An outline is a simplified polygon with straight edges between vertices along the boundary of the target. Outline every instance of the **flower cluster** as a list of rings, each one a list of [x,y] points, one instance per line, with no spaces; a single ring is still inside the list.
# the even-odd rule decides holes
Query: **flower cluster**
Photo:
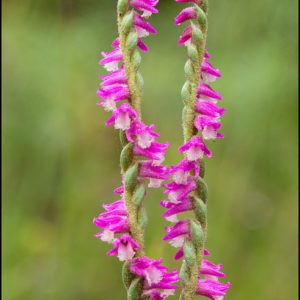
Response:
[[[162,144],[154,140],[160,136],[154,130],[154,125],[148,126],[141,122],[137,113],[130,103],[131,103],[132,92],[129,87],[127,75],[125,69],[123,54],[120,45],[120,38],[118,37],[112,44],[114,49],[109,53],[102,52],[103,59],[98,63],[105,67],[110,73],[100,77],[102,81],[96,94],[102,99],[97,104],[101,106],[107,111],[111,111],[111,117],[107,120],[106,125],[114,125],[115,129],[119,129],[125,132],[128,142],[134,143],[133,155],[147,159],[141,162],[140,177],[151,179],[149,185],[153,187],[160,186],[161,181],[167,179],[168,168],[161,166],[164,159],[166,150],[169,145],[168,143]],[[158,2],[157,0],[151,0],[139,1],[131,0],[126,4],[131,6],[135,10],[131,10],[129,16],[132,16],[132,32],[136,33],[137,37],[137,46],[146,52],[147,48],[141,38],[151,34],[155,34],[157,30],[148,22],[144,19],[154,13],[158,13],[155,7]],[[116,103],[123,101],[118,107]],[[136,10],[143,12],[139,14]]]
[[[150,180],[149,187],[159,187],[162,181],[167,179],[168,168],[161,165],[165,157],[165,152],[169,145],[167,142],[163,144],[155,141],[159,136],[154,130],[154,125],[148,126],[139,120],[138,112],[132,107],[131,102],[132,92],[129,87],[127,75],[125,70],[123,54],[120,45],[120,38],[118,37],[112,44],[114,49],[109,53],[102,52],[103,59],[99,63],[105,67],[110,73],[104,76],[100,76],[102,81],[96,94],[102,99],[97,104],[101,106],[107,111],[111,111],[111,117],[107,120],[106,125],[113,125],[115,129],[119,129],[125,132],[128,142],[134,143],[133,155],[137,157],[141,157],[147,159],[140,162],[140,171],[139,176]],[[152,0],[138,1],[132,0],[128,2],[132,9],[128,16],[132,16],[132,32],[136,34],[137,38],[136,44],[142,51],[147,51],[147,47],[141,39],[150,34],[155,34],[156,30],[150,23],[145,20],[153,13],[158,13],[156,7],[158,0]],[[123,101],[118,107],[116,103]],[[142,11],[142,16],[137,12]]]
[[[211,57],[209,53],[206,51],[203,56],[202,63],[200,69],[200,80],[197,92],[197,102],[195,106],[195,110],[198,114],[194,121],[195,128],[201,133],[204,140],[209,140],[218,138],[222,139],[223,135],[217,131],[221,126],[221,116],[225,113],[225,109],[217,106],[218,101],[222,100],[221,95],[212,88],[209,84],[210,83],[221,77],[220,71],[214,67],[209,61]],[[186,21],[199,18],[199,13],[196,7],[189,7],[182,10],[176,18],[174,22],[178,25]],[[191,43],[192,37],[192,26],[188,25],[184,30],[178,41],[178,45],[184,45],[188,47]],[[203,153],[203,148],[201,151],[199,146],[198,156],[204,154],[209,157],[211,156],[210,151]],[[202,1],[191,1],[175,0],[178,2],[186,2],[199,3]],[[203,142],[198,139],[198,144],[203,144]],[[186,148],[190,146],[187,144]]]
[[[218,300],[224,298],[217,298],[224,296],[231,285],[230,283],[226,283],[226,284],[219,282],[219,278],[224,278],[225,274],[221,270],[222,266],[221,264],[217,265],[214,264],[207,259],[202,259],[198,277],[197,285],[196,294],[208,297],[209,299]],[[179,249],[173,258],[177,260],[183,257],[184,253],[183,248],[184,242],[191,239],[190,228],[190,219],[185,219],[180,221],[179,221],[172,227],[166,227],[165,229],[167,233],[164,237],[163,240],[167,241],[174,247]],[[210,254],[208,250],[204,248],[203,253],[204,257],[208,257]]]
[[[172,272],[167,272],[167,267],[161,265],[162,259],[156,260],[143,256],[135,258],[131,263],[129,267],[132,273],[144,278],[143,287],[144,292],[144,296],[147,296],[154,300],[162,300],[171,295],[173,295],[175,290],[179,287],[173,284],[179,281],[178,273],[176,269]]]
[[[167,272],[167,268],[161,265],[162,260],[156,260],[146,257],[147,256],[134,257],[136,252],[140,247],[130,235],[130,228],[125,204],[123,200],[119,200],[113,203],[103,205],[105,212],[94,219],[94,225],[104,230],[101,232],[94,235],[105,242],[113,244],[113,248],[106,253],[111,256],[118,256],[119,260],[129,262],[129,268],[132,273],[140,277],[144,278],[143,285],[143,291],[144,295],[149,297],[154,300],[162,300],[173,294],[175,289],[179,287],[173,284],[178,282],[178,274],[176,270],[172,272]],[[122,187],[115,190],[116,193],[122,193],[123,188]],[[115,234],[120,234],[116,239]]]

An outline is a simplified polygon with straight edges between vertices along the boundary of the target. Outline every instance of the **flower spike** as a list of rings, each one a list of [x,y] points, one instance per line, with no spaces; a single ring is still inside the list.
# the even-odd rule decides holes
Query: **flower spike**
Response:
[[[225,108],[220,108],[216,105],[223,97],[208,84],[221,77],[221,72],[210,63],[210,56],[206,50],[207,20],[208,5],[206,0],[175,0],[177,2],[194,4],[183,9],[175,18],[175,24],[180,25],[185,22],[189,22],[179,39],[178,45],[187,47],[188,59],[185,66],[186,81],[182,89],[182,95],[184,104],[183,119],[184,144],[179,148],[179,152],[184,154],[184,158],[178,165],[171,167],[170,172],[171,182],[164,185],[168,199],[161,201],[161,205],[167,210],[162,216],[175,225],[165,228],[167,233],[163,239],[178,249],[174,257],[175,261],[184,258],[179,275],[182,288],[181,299],[188,300],[193,300],[197,294],[213,300],[222,299],[230,287],[230,283],[224,284],[219,282],[218,279],[226,276],[221,270],[222,265],[216,265],[202,257],[210,255],[205,248],[207,224],[207,186],[204,180],[205,168],[203,158],[212,158],[212,151],[206,146],[206,141],[218,138],[223,139],[223,135],[219,131],[221,124],[221,117],[225,112]],[[180,214],[193,210],[195,218],[179,220]]]
[[[155,260],[145,256],[144,241],[144,230],[147,218],[143,203],[146,192],[146,180],[149,187],[159,187],[163,181],[169,179],[169,168],[162,166],[169,143],[158,143],[159,134],[154,131],[154,125],[148,126],[142,122],[141,113],[141,100],[143,79],[139,71],[141,60],[139,49],[145,53],[148,48],[142,39],[150,34],[156,34],[156,30],[146,19],[159,11],[154,7],[158,4],[158,0],[118,0],[118,27],[119,35],[112,43],[113,49],[109,52],[102,52],[103,57],[99,62],[109,73],[100,77],[102,81],[96,94],[102,99],[96,104],[103,107],[105,111],[112,112],[105,124],[113,126],[120,131],[121,142],[123,147],[120,159],[122,178],[122,185],[113,191],[121,196],[121,200],[108,204],[103,205],[105,212],[101,213],[93,222],[95,226],[103,230],[94,236],[114,246],[106,253],[110,256],[117,256],[119,260],[124,262],[123,273],[123,280],[127,289],[128,299],[141,299],[145,297],[155,300],[164,299],[173,294],[175,289],[179,287],[174,284],[179,280],[177,271],[167,273],[167,268],[161,265],[162,260]]]

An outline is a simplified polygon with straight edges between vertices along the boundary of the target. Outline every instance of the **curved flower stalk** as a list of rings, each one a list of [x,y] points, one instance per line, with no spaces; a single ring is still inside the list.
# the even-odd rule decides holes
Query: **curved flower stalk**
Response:
[[[123,269],[123,280],[127,289],[128,299],[163,299],[172,294],[177,287],[173,284],[179,280],[177,271],[169,273],[166,267],[161,265],[162,260],[154,260],[145,256],[144,245],[144,230],[147,220],[146,213],[143,207],[143,201],[146,191],[145,186],[148,179],[148,186],[153,188],[161,186],[162,181],[168,179],[169,169],[162,165],[169,143],[162,144],[156,141],[159,136],[154,130],[154,125],[148,126],[141,121],[141,93],[143,82],[142,77],[138,70],[141,60],[139,49],[146,52],[147,48],[142,39],[147,35],[156,33],[155,28],[145,20],[153,14],[158,12],[155,7],[158,2],[157,0],[118,0],[118,25],[119,37],[112,42],[113,50],[107,53],[102,51],[103,58],[99,63],[105,67],[110,73],[101,77],[102,82],[97,93],[101,100],[97,103],[112,114],[105,125],[111,125],[120,130],[120,137],[123,148],[121,154],[120,161],[122,172],[122,185],[116,189],[115,193],[120,195],[121,199],[113,203],[103,205],[105,212],[94,219],[94,225],[104,230],[94,235],[104,241],[112,244],[113,248],[106,253],[111,256],[117,255],[119,260],[125,262]]]
[[[223,298],[230,286],[230,283],[224,284],[217,280],[226,275],[221,270],[222,265],[215,265],[203,257],[208,255],[208,251],[204,248],[207,234],[207,186],[203,178],[205,174],[204,157],[212,158],[212,154],[204,141],[224,137],[218,131],[221,125],[220,118],[226,110],[218,107],[217,102],[223,98],[208,84],[221,76],[220,72],[209,63],[210,56],[206,50],[207,20],[208,5],[207,0],[176,0],[176,2],[192,3],[192,6],[183,9],[176,18],[174,22],[178,25],[189,20],[189,24],[183,31],[178,44],[187,46],[188,59],[185,66],[186,81],[182,90],[182,96],[184,104],[183,115],[183,125],[184,143],[178,151],[184,154],[183,160],[171,168],[172,181],[164,186],[168,199],[161,202],[162,206],[168,210],[162,215],[169,221],[176,224],[172,227],[165,227],[167,233],[163,240],[169,241],[171,245],[179,249],[174,258],[179,259],[183,257],[183,261],[180,273],[180,280],[182,287],[181,300],[191,300],[197,295],[202,295],[214,300],[219,300]],[[192,210],[195,218],[178,220],[178,214]]]

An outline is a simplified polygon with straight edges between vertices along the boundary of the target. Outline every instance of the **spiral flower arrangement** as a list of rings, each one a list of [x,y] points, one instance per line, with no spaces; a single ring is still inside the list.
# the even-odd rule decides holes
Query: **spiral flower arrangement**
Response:
[[[203,157],[213,157],[211,152],[203,141],[224,137],[218,131],[221,125],[220,118],[226,110],[218,107],[217,102],[223,98],[208,85],[222,74],[209,63],[210,56],[206,50],[207,22],[208,5],[206,0],[176,0],[176,2],[192,3],[192,5],[182,10],[174,21],[178,25],[189,22],[179,39],[178,45],[186,45],[188,58],[184,68],[186,81],[182,89],[182,96],[184,105],[182,118],[184,143],[178,150],[185,156],[178,164],[169,168],[163,164],[169,143],[158,143],[159,134],[154,131],[154,125],[145,125],[142,120],[141,110],[143,79],[139,71],[141,60],[140,51],[147,52],[148,48],[142,39],[150,34],[156,34],[156,30],[147,20],[154,13],[158,13],[156,6],[159,0],[119,0],[117,5],[118,21],[118,36],[112,43],[113,49],[109,52],[102,52],[103,57],[99,62],[110,73],[100,77],[102,81],[96,94],[102,99],[97,104],[112,114],[105,123],[119,130],[122,149],[120,157],[122,184],[113,191],[121,198],[113,203],[102,205],[105,211],[94,219],[94,225],[102,229],[95,236],[105,242],[112,244],[112,249],[106,253],[111,256],[116,256],[124,263],[122,271],[123,282],[127,290],[127,299],[145,299],[162,300],[173,294],[180,284],[182,289],[180,299],[185,300],[194,299],[198,294],[214,300],[222,300],[231,284],[220,283],[218,279],[226,276],[221,270],[222,265],[216,265],[205,258],[210,255],[205,246],[207,231],[207,186],[204,180],[205,170]],[[162,265],[162,259],[153,259],[146,256],[144,244],[144,230],[147,223],[147,215],[143,204],[147,187],[158,188],[163,186],[169,199],[161,201],[161,205],[168,210],[162,215],[174,225],[165,229],[167,233],[163,239],[169,241],[171,245],[179,249],[175,255],[176,260],[183,258],[182,266],[179,273],[175,270],[168,272],[168,268]],[[178,214],[192,210],[194,217],[178,220]]]

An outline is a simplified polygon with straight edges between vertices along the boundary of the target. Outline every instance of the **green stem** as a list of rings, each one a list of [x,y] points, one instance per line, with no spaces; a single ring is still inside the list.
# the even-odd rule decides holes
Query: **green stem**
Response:
[[[138,225],[138,211],[136,207],[132,202],[133,197],[132,192],[128,191],[125,186],[125,204],[128,212],[128,216],[130,227],[130,232],[133,238],[139,245],[140,246],[135,255],[136,257],[139,256],[143,256],[144,254],[144,232],[142,228]]]
[[[124,132],[121,132],[120,138],[123,149],[122,150],[120,162],[124,181],[124,199],[126,208],[128,215],[129,228],[131,236],[138,243],[139,247],[134,257],[144,256],[144,229],[146,221],[146,217],[144,213],[143,200],[145,194],[144,183],[140,181],[138,177],[139,169],[139,164],[133,152],[133,143],[129,143]],[[139,122],[141,119],[141,75],[137,72],[140,62],[140,55],[136,48],[137,35],[132,31],[133,11],[129,11],[128,0],[118,0],[118,27],[120,47],[123,57],[124,67],[127,79],[130,96],[129,102],[138,115]],[[131,273],[128,263],[124,263],[122,273],[123,281],[127,289],[127,300],[137,300],[142,299],[143,287],[143,278],[137,276]],[[131,31],[131,39],[129,37]]]
[[[138,79],[137,78],[137,73],[134,67],[131,62],[131,58],[132,54],[126,47],[126,35],[122,32],[121,25],[121,24],[123,17],[119,12],[118,15],[118,27],[120,42],[120,47],[122,52],[124,65],[125,70],[128,82],[128,85],[130,93],[130,97],[129,101],[132,106],[137,113],[139,118],[140,121],[141,119],[141,90],[137,84]]]
[[[139,120],[141,120],[141,92],[140,88],[137,83],[137,71],[134,67],[131,61],[132,57],[132,51],[128,50],[126,46],[126,39],[129,33],[124,33],[122,29],[122,22],[125,15],[118,11],[118,27],[120,43],[120,47],[122,52],[125,72],[128,81],[128,85],[130,93],[130,97],[129,101],[132,106],[139,116]],[[144,234],[143,229],[139,226],[138,221],[138,208],[132,201],[133,195],[133,191],[129,190],[125,183],[125,203],[128,213],[129,224],[130,228],[130,232],[134,240],[138,243],[140,247],[135,256],[140,256],[144,255]],[[136,164],[136,159],[133,154],[133,150],[131,148],[130,152],[131,160],[131,165]],[[123,175],[125,175],[125,171],[123,168]]]

